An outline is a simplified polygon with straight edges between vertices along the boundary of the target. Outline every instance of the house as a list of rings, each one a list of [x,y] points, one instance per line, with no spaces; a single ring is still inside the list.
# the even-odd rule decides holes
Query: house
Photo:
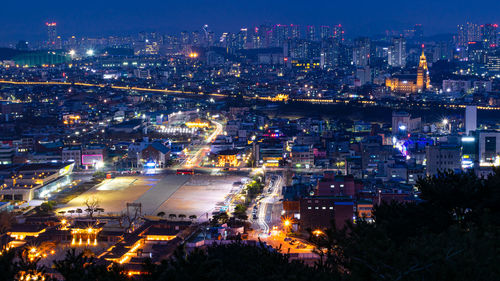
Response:
[[[160,142],[154,142],[149,144],[146,148],[141,151],[141,161],[145,167],[148,167],[152,168],[156,167],[161,168],[165,167],[166,163],[170,158],[170,149],[166,146]]]

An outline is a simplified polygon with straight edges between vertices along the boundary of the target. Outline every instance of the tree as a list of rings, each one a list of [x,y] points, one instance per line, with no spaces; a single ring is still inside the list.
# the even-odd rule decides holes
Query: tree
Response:
[[[175,214],[169,214],[169,216],[168,216],[170,220],[174,220],[173,219],[177,218],[177,215]]]
[[[154,264],[150,261],[145,262],[143,270],[149,273],[143,277],[144,281],[170,280],[174,281],[189,280],[230,280],[253,281],[276,280],[282,281],[289,280],[299,281],[314,280],[322,281],[327,280],[335,281],[340,279],[337,276],[318,270],[314,267],[310,267],[299,261],[291,261],[288,256],[275,251],[271,251],[263,244],[256,246],[250,246],[239,243],[232,243],[234,244],[210,246],[205,250],[196,249],[188,254],[182,247],[176,251],[171,259],[163,261],[159,264]]]
[[[247,209],[247,208],[245,205],[241,204],[237,204],[235,207],[233,214],[237,219],[242,220],[247,220],[248,218],[247,213],[246,215]]]
[[[0,256],[0,274],[4,280],[14,280],[14,278],[18,272],[18,269],[17,264],[15,261],[16,257],[16,253],[14,249],[12,248],[8,249],[8,250],[4,248],[3,250],[2,248],[2,253]]]
[[[86,199],[85,204],[88,207],[84,210],[88,213],[90,219],[92,219],[94,213],[99,211],[100,209],[99,204],[99,200],[95,197],[94,196]]]
[[[156,215],[162,218],[166,215],[165,212],[161,211]]]
[[[83,252],[77,253],[75,249],[67,250],[64,260],[60,260],[54,261],[54,268],[61,274],[65,281],[93,281],[97,280],[101,281],[114,281],[129,280],[129,279],[124,270],[119,265],[113,264],[109,270],[105,265],[97,264],[95,258]]]
[[[186,217],[186,215],[184,214],[179,214],[178,217],[179,219],[184,220]]]
[[[369,223],[361,219],[343,229],[336,229],[333,223],[331,229],[325,230],[322,235],[312,235],[311,240],[316,246],[321,259],[318,265],[322,270],[335,271],[339,273],[350,272],[343,277],[348,281],[367,280],[495,280],[500,278],[500,271],[493,265],[500,261],[500,221],[497,217],[500,213],[500,174],[496,171],[486,179],[477,177],[471,173],[462,173],[444,172],[432,177],[420,179],[417,183],[417,187],[423,200],[416,203],[400,203],[382,204],[373,210],[375,223]]]
[[[2,211],[1,213],[0,211],[0,234],[6,233],[8,229],[9,230],[11,226],[14,222],[14,215],[11,213],[6,211]]]
[[[191,215],[190,214],[189,219],[193,221],[197,219],[197,216],[195,215]]]
[[[227,223],[229,220],[229,215],[225,212],[221,212],[213,216],[211,221],[212,225],[221,225]]]
[[[93,179],[96,180],[102,180],[106,177],[106,173],[102,171],[96,171],[93,175]]]
[[[43,214],[47,214],[51,213],[54,209],[55,205],[55,202],[53,201],[46,201],[48,202],[43,202],[39,207],[40,212]]]

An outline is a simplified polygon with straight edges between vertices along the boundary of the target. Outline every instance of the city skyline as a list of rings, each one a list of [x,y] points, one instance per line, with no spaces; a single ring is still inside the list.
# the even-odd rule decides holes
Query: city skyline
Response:
[[[464,2],[441,1],[437,4],[426,1],[415,3],[402,3],[395,1],[374,2],[366,1],[351,3],[330,3],[323,1],[310,1],[306,3],[280,1],[266,4],[263,0],[245,4],[222,1],[214,3],[198,0],[185,4],[152,2],[148,5],[136,7],[127,2],[110,1],[103,3],[91,0],[82,7],[56,1],[49,5],[28,1],[28,9],[14,3],[4,3],[4,9],[14,11],[23,9],[23,16],[20,17],[14,13],[5,15],[0,21],[4,27],[0,32],[0,39],[2,43],[19,40],[39,40],[44,38],[44,22],[55,21],[61,26],[59,33],[63,36],[77,35],[86,36],[128,35],[142,31],[153,31],[165,33],[177,33],[183,30],[197,30],[207,23],[215,33],[231,32],[243,27],[250,28],[265,23],[272,24],[325,25],[342,24],[348,32],[348,37],[379,35],[388,30],[401,30],[418,23],[425,27],[426,36],[455,32],[457,25],[467,21],[481,23],[496,23],[500,20],[495,12],[500,8],[500,4],[495,1],[484,1],[482,5],[472,6]]]

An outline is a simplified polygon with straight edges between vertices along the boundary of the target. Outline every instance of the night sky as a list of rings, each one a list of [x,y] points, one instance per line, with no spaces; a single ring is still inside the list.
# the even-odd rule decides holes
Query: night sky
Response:
[[[330,25],[341,23],[345,28],[347,36],[370,35],[379,34],[388,29],[399,30],[417,23],[423,23],[426,35],[455,32],[457,24],[462,23],[468,20],[479,23],[500,23],[500,0],[465,1],[461,0],[387,0],[383,1],[355,0],[342,1],[298,0],[279,1],[265,0],[242,1],[234,0],[197,0],[171,1],[147,0],[143,1],[133,0],[88,0],[84,1],[36,0],[14,1],[2,1],[2,15],[0,19],[0,42],[22,39],[33,40],[46,38],[44,23],[49,20],[58,22],[58,33],[64,36],[75,35],[101,36],[114,34],[121,35],[144,31],[156,31],[168,33],[174,33],[184,30],[200,29],[203,24],[208,24],[212,30],[218,33],[224,31],[235,31],[243,26],[250,27],[263,23]]]

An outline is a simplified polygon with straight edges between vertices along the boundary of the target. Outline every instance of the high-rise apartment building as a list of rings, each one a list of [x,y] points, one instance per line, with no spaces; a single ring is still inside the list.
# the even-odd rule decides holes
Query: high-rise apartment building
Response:
[[[393,45],[389,48],[388,57],[388,64],[394,67],[399,67],[404,68],[406,65],[406,41],[404,38],[400,37],[401,38],[393,38]]]
[[[481,40],[484,44],[486,48],[493,49],[497,47],[498,46],[497,37],[498,30],[498,25],[496,24],[483,24],[485,25],[481,25]]]
[[[332,31],[330,26],[321,26],[320,29],[320,37],[322,40],[325,39],[332,37]]]
[[[469,132],[474,131],[476,130],[477,126],[477,106],[466,106],[465,115],[465,127],[466,135],[469,135]]]
[[[57,23],[55,22],[46,22],[47,32],[47,44],[50,50],[51,49],[56,49],[57,33]]]
[[[315,26],[307,26],[306,29],[306,39],[312,41],[316,41],[316,30]]]
[[[353,54],[353,64],[357,66],[364,66],[362,67],[369,65],[370,61],[370,39],[365,37],[366,38],[360,38],[356,39],[354,43]]]

